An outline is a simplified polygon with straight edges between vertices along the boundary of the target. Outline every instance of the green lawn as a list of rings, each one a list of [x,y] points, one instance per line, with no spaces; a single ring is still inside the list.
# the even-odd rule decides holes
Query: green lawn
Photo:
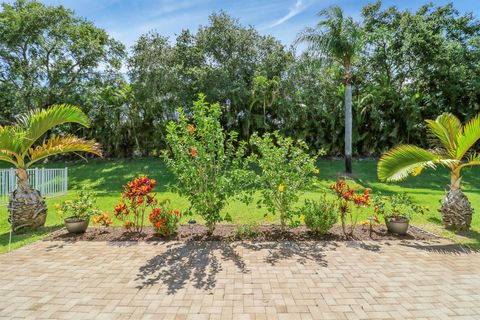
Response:
[[[45,167],[60,167],[69,166],[69,191],[68,195],[58,198],[47,200],[49,210],[46,227],[32,234],[14,235],[12,241],[12,249],[20,247],[26,244],[42,238],[47,233],[63,225],[62,219],[57,216],[53,208],[54,204],[71,197],[77,190],[84,186],[95,191],[98,197],[98,205],[102,210],[111,211],[118,199],[122,187],[128,180],[144,173],[158,180],[157,190],[159,199],[169,198],[174,206],[180,209],[185,209],[188,205],[187,201],[172,193],[168,192],[168,184],[173,181],[173,176],[166,168],[162,160],[155,158],[148,159],[95,161],[72,163],[50,163]],[[480,220],[476,212],[472,224],[472,231],[461,235],[445,231],[440,224],[440,215],[437,210],[449,180],[447,171],[443,169],[437,171],[427,170],[421,176],[409,178],[406,182],[395,184],[381,184],[376,177],[376,161],[370,160],[363,160],[354,162],[355,179],[360,185],[385,193],[408,192],[418,203],[429,206],[430,212],[425,215],[414,216],[413,224],[433,232],[476,247],[480,247]],[[232,217],[235,223],[248,223],[255,222],[260,223],[277,222],[277,217],[268,216],[264,218],[265,209],[257,209],[254,201],[249,207],[240,202],[234,201],[226,209]],[[477,212],[480,211],[480,168],[464,171],[464,189]],[[325,187],[331,184],[336,180],[343,168],[343,161],[336,161],[324,160],[319,162],[321,186]],[[7,209],[4,205],[0,210],[0,254],[8,249],[9,229]],[[303,196],[316,198],[317,193],[309,192]],[[199,223],[203,221],[198,217],[194,217]],[[372,212],[364,212],[365,217]],[[190,217],[183,217],[185,222]]]

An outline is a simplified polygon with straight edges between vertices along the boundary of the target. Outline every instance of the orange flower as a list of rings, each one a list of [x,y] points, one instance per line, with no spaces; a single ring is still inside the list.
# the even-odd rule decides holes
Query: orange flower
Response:
[[[119,215],[123,212],[127,211],[126,209],[126,205],[122,203],[117,204],[114,208],[115,214],[115,215]]]
[[[187,131],[191,134],[194,134],[195,130],[195,128],[193,124],[189,124],[187,127]]]
[[[191,149],[191,153],[192,157],[197,157],[197,153],[195,148],[193,146]]]

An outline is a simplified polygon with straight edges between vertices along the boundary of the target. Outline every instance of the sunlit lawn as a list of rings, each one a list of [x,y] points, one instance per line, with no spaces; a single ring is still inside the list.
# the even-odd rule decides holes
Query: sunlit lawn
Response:
[[[69,168],[69,191],[68,195],[58,198],[46,200],[49,208],[46,227],[32,234],[14,235],[12,241],[12,250],[41,238],[56,228],[63,226],[63,220],[57,216],[53,208],[54,204],[66,199],[75,194],[75,190],[86,187],[97,192],[99,209],[111,212],[113,207],[117,201],[122,187],[128,180],[142,174],[146,174],[156,179],[158,183],[156,190],[160,199],[168,198],[176,208],[183,209],[187,208],[188,204],[186,200],[173,193],[168,192],[168,184],[172,182],[173,178],[166,168],[162,160],[155,158],[148,159],[99,161],[72,163],[66,164]],[[476,212],[472,224],[472,231],[466,234],[460,235],[445,231],[440,224],[440,215],[437,210],[449,180],[447,170],[436,171],[428,170],[418,177],[413,177],[404,182],[397,184],[384,184],[379,182],[376,176],[376,161],[369,160],[355,162],[354,167],[355,174],[354,178],[360,185],[385,193],[408,192],[418,203],[429,206],[430,210],[427,214],[415,216],[412,223],[433,232],[480,248],[480,221]],[[278,223],[278,217],[267,215],[265,208],[257,209],[255,200],[248,206],[238,201],[232,201],[225,210],[233,217],[233,222],[238,224],[251,223]],[[322,188],[326,188],[338,178],[343,168],[343,161],[329,160],[323,160],[318,163],[320,170],[320,185],[317,192],[307,192],[303,197],[316,198]],[[464,189],[477,212],[480,211],[480,170],[476,168],[465,172],[464,180]],[[8,249],[9,227],[7,220],[7,210],[4,205],[0,210],[0,252],[4,252]],[[50,163],[47,167],[64,167],[65,163]],[[372,211],[364,211],[363,218],[369,215]],[[198,217],[193,217],[197,222],[202,223],[202,219]],[[192,217],[184,217],[182,222],[186,221]]]

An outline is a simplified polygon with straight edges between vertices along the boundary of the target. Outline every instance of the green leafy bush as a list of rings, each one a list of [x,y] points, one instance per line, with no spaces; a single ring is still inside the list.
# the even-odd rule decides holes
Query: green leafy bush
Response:
[[[64,201],[62,204],[56,204],[55,207],[59,216],[73,217],[79,220],[89,220],[91,216],[93,216],[101,213],[96,204],[96,200],[95,193],[87,191],[84,189],[78,191],[76,195],[73,199]]]
[[[198,100],[193,105],[191,118],[182,109],[178,109],[179,116],[178,121],[171,121],[167,127],[167,142],[169,149],[163,154],[167,165],[177,179],[173,189],[181,195],[187,197],[191,205],[186,214],[194,212],[202,216],[205,220],[208,228],[213,231],[215,224],[224,220],[231,220],[228,214],[222,216],[221,211],[233,196],[241,195],[246,188],[246,181],[249,181],[250,171],[246,170],[246,165],[242,159],[245,154],[246,142],[237,142],[237,132],[225,133],[220,122],[221,110],[219,104],[207,104],[204,95],[200,95]]]
[[[338,214],[336,205],[333,201],[328,201],[325,194],[323,194],[319,201],[307,199],[304,204],[299,210],[300,217],[303,217],[305,224],[309,229],[318,234],[324,234],[328,232],[336,223],[338,218]]]
[[[407,218],[411,220],[413,215],[418,214],[423,214],[429,210],[426,206],[422,206],[415,203],[411,197],[405,193],[394,194],[390,196],[379,193],[372,198],[372,202],[374,209],[375,214],[378,214],[384,216],[384,218],[390,218],[394,220],[399,220],[402,218]]]
[[[314,174],[318,174],[319,170],[315,167],[316,157],[311,157],[308,152],[308,146],[301,140],[295,141],[289,137],[284,137],[278,132],[274,132],[273,134],[267,133],[262,137],[257,134],[253,134],[250,141],[251,145],[255,147],[258,154],[252,154],[249,158],[249,163],[255,163],[259,168],[261,172],[256,176],[256,185],[261,191],[263,197],[258,203],[259,206],[265,205],[272,214],[279,213],[282,226],[286,225],[287,220],[292,224],[296,223],[295,219],[296,213],[292,206],[299,200],[299,195],[305,190],[312,188],[318,180]]]
[[[250,239],[252,239],[260,235],[261,235],[261,231],[258,230],[259,225],[255,222],[254,222],[252,223],[251,223],[240,225],[236,227],[235,232],[234,238],[237,240]]]

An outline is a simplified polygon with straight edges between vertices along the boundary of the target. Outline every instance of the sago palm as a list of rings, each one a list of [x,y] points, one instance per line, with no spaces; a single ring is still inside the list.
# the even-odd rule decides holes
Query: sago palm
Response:
[[[460,230],[468,230],[471,223],[473,208],[465,195],[461,190],[461,172],[463,168],[480,164],[480,156],[471,149],[480,138],[480,113],[464,125],[451,113],[444,113],[435,120],[426,120],[429,133],[432,137],[432,149],[428,150],[411,145],[401,145],[389,151],[382,156],[378,165],[378,178],[383,181],[397,181],[405,179],[408,175],[418,175],[426,167],[435,168],[438,164],[448,167],[451,171],[450,189],[442,201],[440,210],[445,227]]]
[[[62,136],[54,135],[47,139],[39,141],[47,132],[56,126],[66,123],[77,123],[85,127],[89,127],[89,119],[78,107],[67,105],[58,105],[42,110],[35,110],[19,117],[15,125],[0,126],[0,161],[5,161],[16,167],[17,187],[13,193],[9,203],[10,221],[15,232],[27,229],[35,229],[45,224],[47,207],[39,191],[32,189],[28,181],[27,169],[38,161],[53,155],[70,152],[86,152],[101,156],[102,152],[98,144],[93,140],[87,140],[71,135]]]
[[[343,67],[344,73],[345,95],[345,149],[346,173],[352,173],[352,81],[353,73],[352,69],[353,63],[361,47],[362,41],[362,35],[360,26],[349,17],[345,17],[342,9],[337,6],[333,6],[319,12],[317,15],[324,19],[317,23],[317,26],[313,28],[307,28],[297,36],[296,43],[307,43],[308,47],[308,51],[318,56],[326,62],[330,62],[334,61],[338,63]]]

